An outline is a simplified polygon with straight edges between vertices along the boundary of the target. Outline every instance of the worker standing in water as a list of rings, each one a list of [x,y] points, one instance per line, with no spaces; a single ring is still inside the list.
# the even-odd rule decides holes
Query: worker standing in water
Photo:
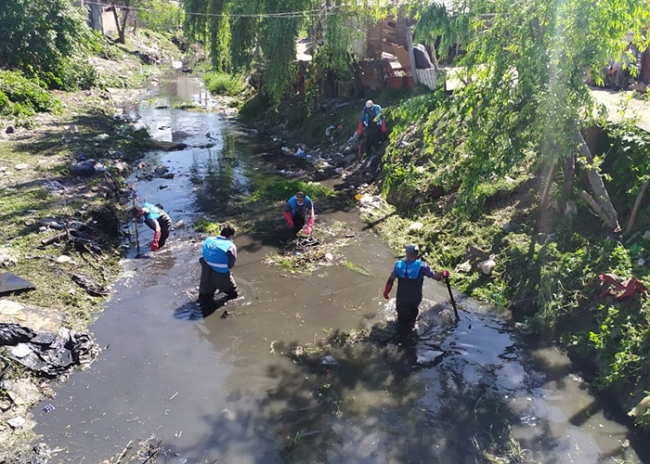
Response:
[[[146,202],[140,207],[135,207],[131,208],[131,213],[136,220],[144,216],[144,223],[154,231],[154,237],[150,247],[151,251],[155,252],[156,251],[164,246],[169,235],[172,225],[172,221],[168,214],[163,209],[161,204],[155,205]]]
[[[385,287],[383,295],[385,299],[389,299],[389,294],[393,286],[394,281],[398,279],[398,285],[396,301],[396,308],[398,319],[398,330],[402,335],[410,333],[414,327],[419,311],[419,306],[422,300],[423,286],[424,277],[430,278],[440,281],[449,276],[449,272],[445,270],[437,272],[433,272],[431,268],[419,258],[419,250],[416,244],[409,244],[405,250],[405,258],[397,261],[389,277]]]
[[[381,107],[375,104],[372,100],[368,100],[365,105],[364,109],[362,110],[358,124],[357,135],[361,138],[365,126],[367,132],[366,143],[366,154],[369,154],[373,148],[384,140],[385,141],[387,129],[385,116],[383,115]]]
[[[232,269],[234,268],[237,258],[237,248],[233,241],[235,230],[233,226],[229,224],[224,224],[222,228],[219,236],[208,237],[204,242],[202,250],[202,256],[199,261],[201,265],[201,276],[199,290],[199,303],[204,304],[208,304],[212,302],[215,294],[218,291],[224,292],[229,299],[234,299],[238,297],[238,291],[236,283],[232,275]]]
[[[288,227],[292,229],[293,234],[295,235],[302,231],[304,234],[309,236],[312,232],[315,219],[314,207],[311,199],[304,192],[299,191],[286,202],[284,209],[284,217],[287,223]]]

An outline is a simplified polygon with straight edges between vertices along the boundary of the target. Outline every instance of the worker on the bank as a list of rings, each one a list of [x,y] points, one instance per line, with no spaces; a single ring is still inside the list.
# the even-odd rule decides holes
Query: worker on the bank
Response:
[[[163,209],[161,204],[155,205],[144,202],[141,207],[135,207],[131,208],[132,215],[137,219],[144,216],[144,223],[154,231],[154,237],[150,247],[152,251],[156,251],[164,246],[169,235],[169,233],[172,227],[172,221],[168,214]]]
[[[225,223],[222,228],[219,236],[208,237],[204,242],[202,250],[202,256],[199,261],[201,265],[201,274],[199,290],[199,303],[203,304],[212,302],[216,291],[224,292],[229,299],[234,299],[238,297],[238,291],[236,283],[232,275],[232,270],[235,265],[237,257],[237,250],[236,245],[232,242],[235,232],[234,226]]]
[[[405,250],[405,259],[398,260],[386,284],[383,295],[387,300],[395,279],[398,279],[398,285],[396,301],[396,308],[398,319],[398,328],[401,333],[409,333],[413,328],[417,317],[419,313],[419,306],[421,302],[424,277],[428,277],[439,281],[449,276],[449,272],[445,270],[437,272],[433,272],[429,265],[428,265],[418,258],[419,252],[417,245],[413,244],[409,244]]]
[[[288,227],[292,229],[294,235],[302,231],[305,235],[309,236],[312,232],[315,219],[314,206],[309,196],[305,195],[305,192],[299,191],[286,202],[284,210],[284,217],[287,223]]]
[[[367,131],[366,146],[366,154],[370,153],[374,146],[385,140],[387,131],[386,120],[379,105],[374,104],[372,100],[368,100],[365,105],[364,109],[362,110],[358,124],[357,134],[361,138],[365,126]]]

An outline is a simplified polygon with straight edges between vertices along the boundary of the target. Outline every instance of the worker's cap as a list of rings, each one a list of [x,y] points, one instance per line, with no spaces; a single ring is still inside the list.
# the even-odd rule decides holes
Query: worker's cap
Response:
[[[365,105],[366,108],[372,108],[372,107],[374,104],[372,100],[368,100]]]
[[[410,244],[406,246],[405,251],[408,254],[412,254],[416,255],[419,254],[419,249],[417,245],[415,244]]]
[[[297,192],[295,196],[296,196],[297,199],[305,199],[305,195],[306,196],[304,192],[300,191],[298,192]]]

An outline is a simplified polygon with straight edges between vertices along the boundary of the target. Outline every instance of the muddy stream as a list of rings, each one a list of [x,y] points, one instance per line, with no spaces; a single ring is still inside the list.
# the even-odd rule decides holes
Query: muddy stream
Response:
[[[553,349],[530,346],[486,306],[470,299],[461,299],[461,323],[448,325],[449,304],[446,288],[428,279],[417,347],[390,343],[360,343],[298,358],[284,355],[292,344],[303,345],[334,336],[334,331],[379,326],[392,311],[380,294],[396,257],[359,219],[357,209],[322,212],[316,224],[343,221],[356,233],[350,245],[341,250],[347,260],[367,269],[371,275],[363,275],[340,265],[319,267],[311,277],[287,276],[263,260],[276,246],[270,241],[238,234],[235,241],[240,251],[235,273],[243,297],[226,305],[230,315],[221,319],[222,309],[204,318],[192,302],[198,294],[200,239],[189,226],[201,211],[210,211],[234,192],[247,193],[266,173],[254,156],[258,140],[221,115],[175,109],[173,104],[185,101],[213,105],[197,79],[181,74],[151,91],[145,103],[126,110],[158,140],[186,142],[188,149],[172,152],[150,152],[145,161],[170,167],[175,179],[134,180],[139,198],[163,205],[175,222],[182,218],[188,227],[173,231],[165,247],[149,259],[129,259],[106,308],[92,328],[99,344],[106,349],[89,371],[74,373],[52,402],[56,409],[45,415],[40,404],[34,409],[37,431],[50,446],[62,448],[54,462],[97,463],[119,453],[130,440],[144,440],[155,434],[175,453],[168,463],[451,463],[488,462],[476,457],[475,447],[488,448],[490,437],[499,442],[505,421],[510,424],[522,460],[549,463],[650,463],[647,444],[604,404],[593,398],[567,358]],[[140,226],[143,248],[151,239],[152,231]],[[321,362],[325,353],[334,357],[334,364]]]

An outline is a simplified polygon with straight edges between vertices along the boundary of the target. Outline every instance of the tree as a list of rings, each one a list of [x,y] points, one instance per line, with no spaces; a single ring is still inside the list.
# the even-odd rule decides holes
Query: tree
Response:
[[[123,6],[121,15],[118,12],[118,4],[115,2],[112,3],[112,9],[118,34],[118,42],[122,44],[126,44],[126,26],[131,10],[131,0],[122,0],[121,6]]]
[[[635,30],[635,40],[640,46],[642,26],[650,21],[648,4],[637,0],[481,0],[458,0],[450,10],[442,9],[435,4],[419,8],[417,36],[430,40],[438,34],[444,33],[443,45],[462,42],[467,53],[459,60],[465,84],[447,103],[445,115],[434,138],[459,165],[462,179],[460,201],[471,210],[473,195],[481,184],[531,165],[548,179],[540,203],[545,207],[558,169],[564,170],[565,196],[573,194],[575,158],[587,176],[591,193],[582,190],[579,195],[602,219],[609,230],[620,231],[618,218],[599,169],[599,160],[593,156],[582,135],[584,128],[597,122],[597,115],[584,74],[589,70],[600,70],[610,57],[624,54],[626,31]]]
[[[347,2],[340,0],[327,0],[324,4],[317,0],[254,0],[245,2],[236,0],[187,0],[183,2],[186,13],[200,13],[200,15],[186,14],[186,33],[191,40],[203,42],[208,50],[213,68],[228,72],[255,68],[263,71],[263,88],[277,105],[298,78],[296,59],[296,39],[309,30],[322,33],[322,41],[313,40],[314,48],[314,61],[321,70],[334,69],[338,72],[347,72],[347,66],[350,62],[352,43],[351,38],[361,33],[368,19],[377,17],[380,11],[387,12],[386,2],[373,2],[372,7],[365,0],[354,0]]]
[[[96,44],[95,38],[86,24],[85,16],[82,11],[73,7],[71,0],[0,0],[0,68],[23,70],[29,77],[38,77],[52,87],[69,88],[78,86],[80,74],[88,73],[89,65],[79,58],[86,50]]]

